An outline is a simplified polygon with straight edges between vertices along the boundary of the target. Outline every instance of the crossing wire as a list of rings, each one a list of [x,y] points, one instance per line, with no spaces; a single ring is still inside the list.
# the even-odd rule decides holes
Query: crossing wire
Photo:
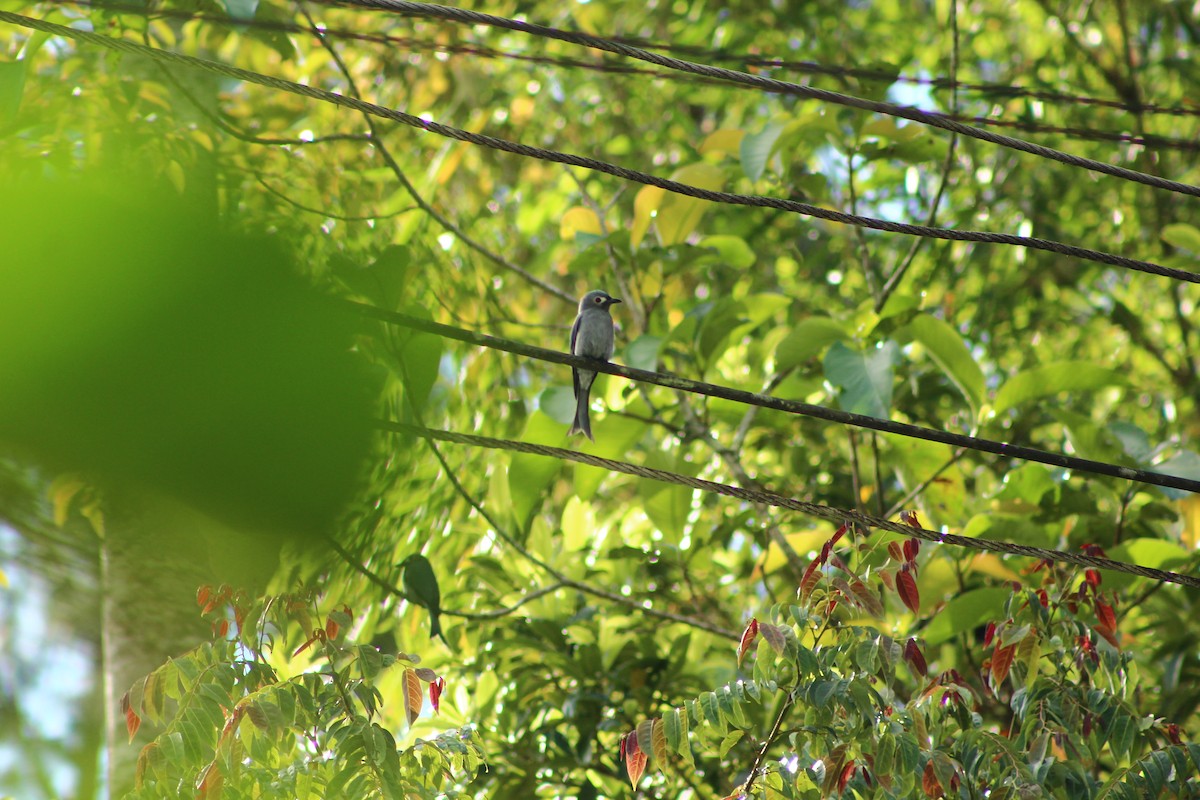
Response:
[[[1118,572],[1200,589],[1200,578],[1169,571],[1119,561],[1082,552],[1076,553],[982,538],[968,537],[926,529],[919,526],[895,522],[856,511],[807,502],[768,491],[735,486],[562,448],[427,428],[395,421],[381,420],[376,424],[384,430],[463,445],[543,456],[574,462],[633,476],[688,487],[750,502],[795,511],[839,524],[845,522],[921,539],[932,543],[945,544],[981,551],[1020,556]]]
[[[348,300],[348,306],[356,312],[380,321],[475,345],[496,349],[535,359],[598,371],[669,388],[888,433],[926,440],[1015,459],[1034,461],[1069,470],[1100,475],[1192,492],[1200,492],[1200,481],[1141,469],[1049,452],[1033,448],[959,434],[842,411],[808,403],[780,398],[568,354],[486,334],[457,328],[400,312],[395,312]]]
[[[519,32],[601,50],[669,69],[707,77],[768,92],[802,97],[886,115],[899,117],[1076,167],[1165,190],[1200,198],[1200,187],[1078,156],[1019,139],[985,131],[917,108],[867,99],[714,66],[674,58],[605,38],[497,16],[471,10],[405,0],[325,0],[326,4],[383,10],[410,16],[441,19],[472,25],[482,25]]]
[[[633,182],[654,186],[674,193],[719,203],[751,207],[778,209],[843,224],[908,235],[929,237],[943,240],[979,242],[1027,247],[1192,283],[1200,283],[1200,274],[1176,268],[1049,240],[1001,233],[956,230],[895,222],[845,213],[794,201],[765,196],[712,191],[578,155],[549,150],[480,134],[476,134],[352,97],[219,63],[146,46],[130,41],[78,30],[0,10],[0,20],[120,51],[138,54],[159,61],[201,69],[248,82],[349,108],[453,139],[523,156],[589,169]]]

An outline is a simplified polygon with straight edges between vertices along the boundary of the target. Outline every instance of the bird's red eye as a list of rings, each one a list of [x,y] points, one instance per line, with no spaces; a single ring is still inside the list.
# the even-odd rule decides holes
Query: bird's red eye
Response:
[[[603,303],[603,298],[598,296],[594,300],[595,303],[599,304]]]

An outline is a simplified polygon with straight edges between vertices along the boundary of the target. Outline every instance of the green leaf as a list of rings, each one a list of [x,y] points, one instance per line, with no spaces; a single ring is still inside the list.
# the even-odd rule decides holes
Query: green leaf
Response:
[[[958,332],[946,322],[922,313],[912,320],[908,326],[915,340],[924,346],[930,356],[966,399],[971,408],[973,416],[977,418],[985,397],[985,382],[984,375]]]
[[[1191,225],[1183,223],[1168,224],[1163,228],[1160,235],[1163,241],[1176,248],[1187,251],[1200,257],[1200,230]]]
[[[1060,393],[1079,393],[1114,386],[1125,385],[1125,377],[1117,371],[1085,361],[1067,361],[1043,365],[1017,374],[1007,380],[996,393],[994,407],[997,414],[1001,414],[1023,403],[1056,395]]]
[[[686,719],[686,714],[681,713],[681,709],[673,708],[662,717],[663,728],[669,750],[676,753],[680,752],[681,743],[686,742],[682,719]]]
[[[775,145],[786,124],[784,120],[774,120],[766,125],[762,131],[756,134],[746,134],[742,139],[740,147],[741,162],[744,174],[753,182],[757,182],[761,177],[768,161],[774,150]]]
[[[16,120],[22,98],[25,84],[26,68],[26,60],[19,61],[0,61],[0,126],[5,126]]]
[[[824,359],[825,377],[833,385],[839,388],[838,398],[839,404],[845,411],[880,418],[889,418],[894,378],[894,368],[900,358],[899,346],[894,341],[886,341],[873,350],[865,352],[851,349],[841,342],[833,343]]]
[[[630,367],[652,371],[656,370],[659,352],[664,340],[661,336],[642,335],[629,344],[624,351],[624,361]],[[572,396],[571,400],[570,415],[565,419],[565,423],[569,425],[574,413],[574,401]]]
[[[561,465],[557,460],[531,454],[515,453],[511,458],[508,474],[508,485],[512,500],[512,508],[515,519],[522,528],[526,527],[532,514],[545,499],[545,490],[561,469]],[[533,413],[527,420],[523,440],[539,444],[562,446],[566,441],[566,427],[544,413]]]
[[[1183,450],[1171,458],[1154,466],[1155,471],[1182,478],[1193,480],[1200,480],[1200,455],[1190,450]],[[1181,499],[1193,493],[1182,490],[1166,487],[1159,487],[1163,493],[1172,499]]]
[[[939,645],[990,621],[998,619],[1003,612],[1004,602],[1013,594],[1009,588],[982,588],[968,591],[953,598],[933,618],[925,629],[923,638],[927,647]]]
[[[775,351],[775,371],[783,371],[800,365],[821,353],[827,347],[835,342],[852,340],[853,336],[838,322],[827,317],[810,317],[797,324],[779,344]]]
[[[737,269],[744,269],[753,265],[756,259],[756,254],[745,240],[739,237],[730,235],[714,235],[706,237],[699,242],[699,247],[714,249],[725,266]]]
[[[1064,409],[1050,409],[1050,415],[1066,427],[1067,438],[1078,457],[1107,462],[1126,462],[1125,452],[1120,441],[1113,434],[1109,428],[1095,422],[1087,416]]]
[[[1172,570],[1186,563],[1189,557],[1188,551],[1176,543],[1161,539],[1149,538],[1136,538],[1127,540],[1114,547],[1108,548],[1106,552],[1109,558],[1154,569]],[[1105,571],[1103,575],[1103,588],[1124,588],[1139,578],[1131,574]]]

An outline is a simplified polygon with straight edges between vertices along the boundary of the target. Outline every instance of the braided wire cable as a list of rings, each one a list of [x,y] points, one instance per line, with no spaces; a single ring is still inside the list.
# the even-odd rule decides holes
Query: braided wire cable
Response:
[[[1038,462],[1065,469],[1200,493],[1200,481],[1157,472],[1044,451],[1034,448],[943,431],[776,397],[578,356],[455,327],[349,300],[347,305],[356,312],[377,320],[467,343],[504,351],[535,359],[598,371],[669,388],[853,426],[925,440],[1011,458]]]
[[[1177,193],[1200,197],[1200,187],[1075,155],[1016,138],[990,132],[955,121],[944,116],[912,107],[865,99],[831,91],[671,57],[605,38],[502,17],[471,10],[405,0],[325,0],[328,4],[384,10],[408,16],[434,18],[474,25],[482,25],[524,33],[609,52],[662,67],[715,79],[772,93],[792,95],[906,119],[1072,166]]]
[[[787,509],[836,523],[850,523],[918,538],[932,543],[947,544],[980,551],[1020,556],[1118,572],[1199,589],[1200,578],[1169,571],[1119,561],[1082,552],[1077,553],[988,539],[960,536],[884,519],[856,511],[807,502],[765,490],[740,487],[562,448],[421,427],[401,422],[380,420],[376,424],[382,429],[456,444],[537,455],[569,461],[629,475],[687,487],[749,502]]]
[[[658,187],[674,193],[719,203],[781,210],[843,224],[908,235],[955,241],[969,241],[1027,247],[1192,283],[1200,283],[1199,273],[1045,239],[993,232],[967,231],[901,223],[846,213],[794,201],[765,196],[712,191],[586,157],[545,149],[471,132],[434,122],[357,98],[207,60],[70,28],[0,10],[0,20],[120,51],[141,55],[160,61],[201,69],[240,80],[349,108],[453,139],[523,156],[579,167],[611,175],[629,181]]]

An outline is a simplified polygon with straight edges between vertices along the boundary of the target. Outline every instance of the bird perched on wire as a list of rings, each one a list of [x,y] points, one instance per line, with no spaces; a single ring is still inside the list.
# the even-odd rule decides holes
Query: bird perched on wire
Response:
[[[601,290],[595,290],[587,293],[580,301],[578,314],[572,327],[570,342],[570,352],[575,355],[608,361],[614,352],[614,324],[610,311],[611,306],[622,301]],[[569,435],[581,432],[594,442],[589,415],[590,390],[597,373],[593,371],[573,367],[573,385],[576,402],[576,413]]]

